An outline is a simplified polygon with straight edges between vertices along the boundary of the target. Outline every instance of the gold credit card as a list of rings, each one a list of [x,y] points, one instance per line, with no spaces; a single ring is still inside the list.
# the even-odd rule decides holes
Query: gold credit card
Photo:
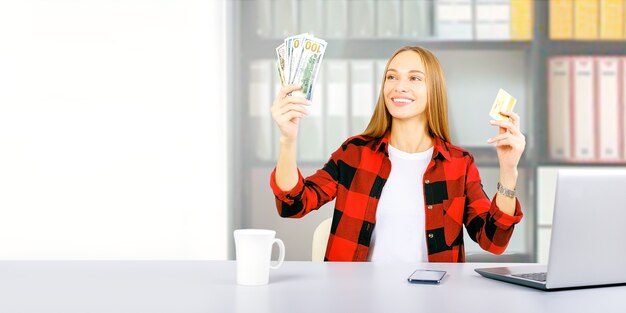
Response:
[[[513,111],[513,109],[516,103],[517,99],[512,96],[503,89],[499,89],[498,93],[489,114],[492,118],[496,120],[505,121],[510,118],[499,113],[502,111],[509,112]]]

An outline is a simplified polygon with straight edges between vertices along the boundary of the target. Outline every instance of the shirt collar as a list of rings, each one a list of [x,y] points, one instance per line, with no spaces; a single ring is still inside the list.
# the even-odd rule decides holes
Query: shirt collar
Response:
[[[434,159],[440,155],[445,159],[449,161],[451,157],[450,158],[450,154],[447,142],[440,138],[434,135],[433,142],[433,155],[432,159]],[[387,130],[383,137],[381,138],[376,146],[376,151],[384,152],[387,157],[388,155],[388,149],[390,133],[392,131]]]
[[[448,143],[439,137],[438,136],[434,136],[434,150],[437,151],[439,155],[443,156],[447,161],[451,161],[451,158],[449,150]],[[433,158],[434,158],[438,155],[434,152]]]

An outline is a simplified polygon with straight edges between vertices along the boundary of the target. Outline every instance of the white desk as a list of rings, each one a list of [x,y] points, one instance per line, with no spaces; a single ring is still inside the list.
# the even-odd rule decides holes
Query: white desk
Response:
[[[29,312],[91,312],[132,313],[165,312],[181,313],[194,312],[359,312],[526,312],[626,312],[626,286],[551,292],[545,292],[483,278],[472,270],[477,267],[487,267],[496,265],[483,263],[449,264],[444,263],[383,265],[370,263],[331,263],[287,262],[279,269],[270,272],[270,285],[257,287],[237,286],[235,279],[236,267],[233,261],[0,261],[0,312],[7,313]],[[416,268],[442,269],[449,272],[441,285],[419,285],[407,283],[406,278]]]

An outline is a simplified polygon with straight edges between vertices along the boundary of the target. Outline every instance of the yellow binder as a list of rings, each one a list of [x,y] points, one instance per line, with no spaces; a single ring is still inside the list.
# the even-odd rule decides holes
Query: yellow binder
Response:
[[[530,0],[511,0],[511,40],[532,40],[533,28],[532,29],[533,21],[533,2]]]
[[[573,34],[574,0],[551,0],[549,3],[549,30],[550,38],[556,40],[573,39]]]
[[[575,39],[580,40],[593,40],[599,38],[599,0],[575,0],[574,5],[575,27],[574,31]]]
[[[624,0],[600,0],[600,39],[609,40],[619,40],[624,38]]]

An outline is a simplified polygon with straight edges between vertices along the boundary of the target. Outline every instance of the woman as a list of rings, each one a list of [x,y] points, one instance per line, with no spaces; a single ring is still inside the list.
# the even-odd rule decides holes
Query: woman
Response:
[[[515,191],[518,175],[517,166],[525,146],[525,138],[519,131],[519,116],[512,112],[503,112],[511,121],[490,121],[492,125],[499,127],[499,134],[489,139],[496,147],[500,168],[498,191],[491,202],[483,190],[478,171],[471,153],[451,144],[447,121],[446,86],[442,69],[437,59],[429,50],[419,47],[403,47],[393,54],[387,64],[379,98],[372,117],[364,133],[347,139],[322,168],[307,178],[303,178],[296,164],[296,143],[299,120],[309,112],[303,107],[312,103],[306,99],[287,95],[301,86],[285,86],[279,92],[272,107],[272,115],[280,130],[280,151],[276,169],[272,172],[270,181],[280,216],[298,218],[336,198],[332,226],[325,257],[325,261],[357,261],[464,262],[464,254],[462,226],[464,224],[471,238],[485,250],[497,254],[504,252],[514,228],[523,216]]]

